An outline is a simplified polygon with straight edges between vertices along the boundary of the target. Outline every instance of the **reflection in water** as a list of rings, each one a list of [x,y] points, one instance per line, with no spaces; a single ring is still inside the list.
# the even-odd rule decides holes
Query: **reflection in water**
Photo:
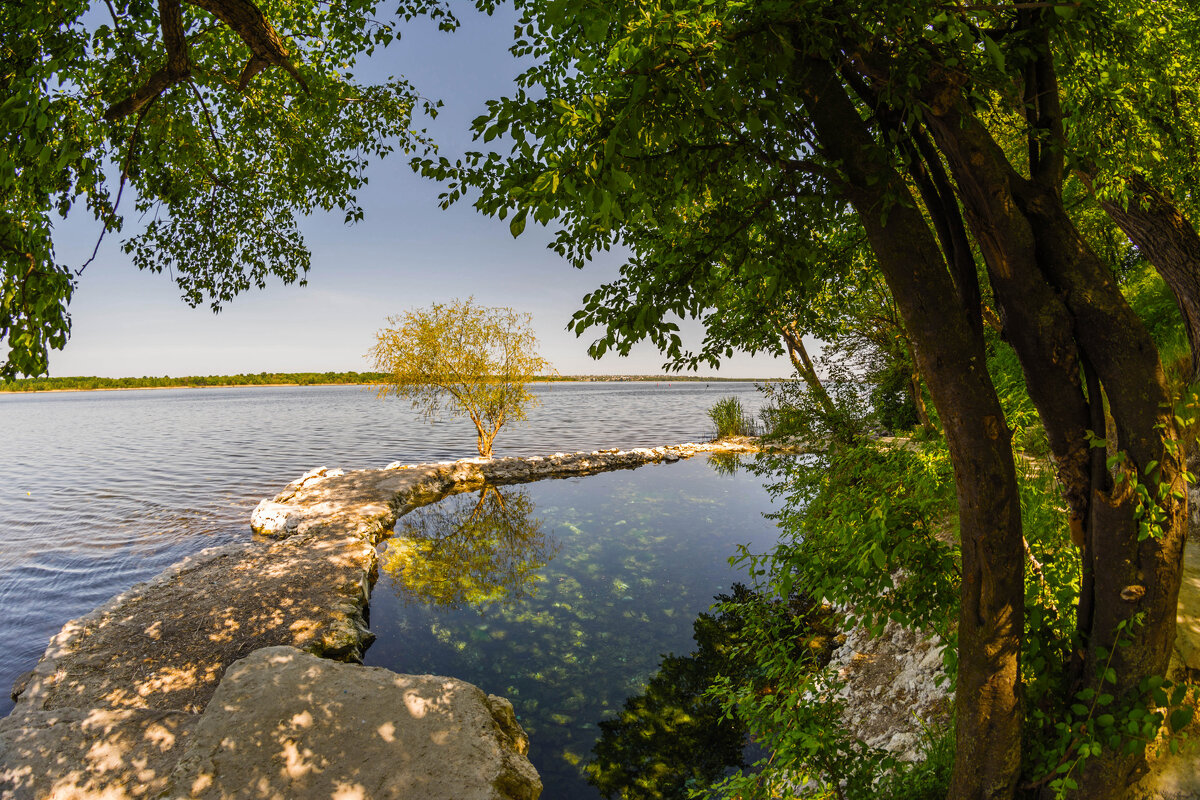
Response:
[[[598,723],[617,716],[626,698],[643,692],[665,653],[686,654],[695,648],[692,623],[739,575],[727,560],[740,542],[761,553],[775,543],[778,531],[763,515],[773,508],[760,480],[741,469],[732,475],[716,474],[701,457],[673,464],[606,473],[575,480],[546,480],[519,487],[530,497],[556,551],[541,570],[534,597],[526,584],[524,600],[487,609],[457,608],[413,601],[408,591],[386,589],[401,576],[383,571],[371,601],[371,629],[378,637],[364,657],[365,663],[402,673],[453,675],[510,700],[531,741],[529,757],[543,778],[545,799],[600,800],[602,792],[587,783],[583,767],[600,734]],[[479,501],[478,494],[442,502],[463,504],[467,519]],[[505,487],[505,500],[512,509],[512,492]]]
[[[391,578],[396,592],[403,599],[448,608],[510,607],[526,598],[536,596],[538,585],[546,580],[539,572],[556,555],[559,545],[544,534],[542,521],[533,516],[534,504],[526,491],[485,486],[476,497],[465,493],[416,510],[402,517],[382,556],[381,567]]]
[[[708,455],[707,462],[712,469],[717,473],[723,475],[734,475],[742,466],[742,460],[739,454],[730,452],[726,453],[715,452]]]
[[[627,698],[617,717],[599,722],[600,736],[593,749],[593,759],[585,765],[587,781],[606,797],[627,800],[686,800],[697,790],[749,766],[765,754],[748,738],[749,728],[737,713],[731,715],[709,691],[718,684],[749,685],[755,693],[773,693],[776,689],[760,675],[755,638],[766,628],[796,663],[804,663],[807,669],[819,669],[828,664],[834,646],[830,610],[796,594],[786,604],[736,583],[729,594],[716,595],[712,612],[699,614],[692,626],[696,649],[688,656],[664,655],[657,672],[648,678],[643,692]]]
[[[666,655],[660,662],[658,672],[648,679],[643,693],[629,697],[617,717],[598,723],[601,734],[593,750],[593,758],[585,767],[588,781],[606,797],[620,797],[629,800],[685,800],[689,788],[708,785],[722,778],[729,770],[744,767],[743,746],[747,728],[738,718],[725,718],[720,703],[705,694],[721,674],[740,680],[745,669],[731,654],[743,617],[723,610],[715,614],[701,613],[693,624],[696,650],[689,656]],[[716,601],[746,601],[751,593],[738,583],[732,596],[718,594]]]

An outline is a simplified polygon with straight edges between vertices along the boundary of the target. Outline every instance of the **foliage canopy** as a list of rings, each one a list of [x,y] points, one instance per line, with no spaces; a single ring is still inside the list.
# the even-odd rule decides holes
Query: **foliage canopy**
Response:
[[[363,217],[355,195],[366,182],[366,164],[394,152],[428,149],[427,137],[409,127],[415,107],[433,115],[438,104],[422,99],[408,82],[396,77],[372,86],[354,79],[356,60],[399,39],[398,22],[380,18],[377,0],[347,0],[290,2],[237,0],[111,0],[0,4],[0,322],[0,336],[7,344],[0,379],[46,373],[49,350],[63,347],[70,332],[69,302],[85,266],[64,264],[54,253],[55,219],[78,209],[94,216],[103,232],[121,232],[129,207],[143,223],[122,245],[138,269],[171,273],[190,306],[208,303],[215,312],[239,293],[272,279],[302,282],[311,258],[299,229],[298,218],[315,211],[342,210],[348,224]],[[401,0],[397,18],[428,14],[447,30],[457,23],[441,0]]]

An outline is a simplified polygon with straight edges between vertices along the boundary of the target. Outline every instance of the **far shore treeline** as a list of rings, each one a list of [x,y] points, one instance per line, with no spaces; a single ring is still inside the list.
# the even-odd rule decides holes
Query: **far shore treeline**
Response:
[[[29,378],[0,383],[0,392],[72,391],[165,388],[187,388],[298,385],[342,385],[379,383],[388,377],[384,372],[349,372],[253,373],[230,375],[173,377],[167,376],[156,377],[152,376],[111,378],[89,376],[77,377],[51,377]],[[570,376],[553,375],[534,378],[536,382],[650,381],[661,382],[722,382],[755,380],[745,379],[674,375],[646,376],[620,375],[602,375]]]

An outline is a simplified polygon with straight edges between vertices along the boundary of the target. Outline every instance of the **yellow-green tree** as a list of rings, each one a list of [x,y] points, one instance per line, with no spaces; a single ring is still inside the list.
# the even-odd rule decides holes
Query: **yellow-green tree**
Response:
[[[393,395],[409,399],[415,409],[431,420],[443,414],[468,417],[476,428],[478,453],[483,457],[491,458],[493,440],[506,421],[526,419],[526,411],[538,401],[525,385],[537,375],[552,370],[550,363],[539,355],[530,315],[509,308],[481,306],[471,298],[440,303],[387,318],[390,326],[377,331],[377,341],[368,356],[373,358],[375,368],[389,375],[380,385],[379,396]]]

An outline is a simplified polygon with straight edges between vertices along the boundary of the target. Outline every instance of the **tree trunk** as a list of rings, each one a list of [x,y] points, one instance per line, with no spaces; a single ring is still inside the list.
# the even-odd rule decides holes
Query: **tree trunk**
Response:
[[[826,62],[803,61],[805,98],[821,149],[842,168],[845,194],[858,211],[887,282],[912,337],[918,364],[941,416],[955,470],[962,548],[961,606],[959,620],[959,669],[956,689],[957,753],[950,795],[958,800],[996,800],[1013,797],[1021,763],[1021,724],[1019,660],[1024,617],[1023,573],[1024,555],[1019,501],[1009,433],[985,364],[982,338],[973,328],[963,308],[938,245],[905,184],[878,147],[839,80]]]
[[[1165,520],[1161,533],[1139,542],[1132,484],[1182,486],[1180,465],[1165,445],[1176,437],[1168,406],[1169,394],[1155,345],[1121,294],[1113,278],[1074,228],[1052,183],[1025,180],[1015,172],[1002,151],[977,121],[944,102],[929,122],[950,162],[985,258],[1008,338],[1018,353],[1033,398],[1050,438],[1081,552],[1084,583],[1079,612],[1082,644],[1078,688],[1110,693],[1126,703],[1137,702],[1140,680],[1165,671],[1173,642],[1184,517],[1181,502],[1169,497],[1162,503]],[[1129,755],[1108,750],[1081,763],[1078,796],[1100,800],[1124,798],[1144,759],[1141,753]],[[1127,458],[1126,481],[1111,485],[1105,469],[1091,469],[1096,462],[1084,438],[1089,427],[1099,436],[1103,429],[1102,385],[1116,422],[1119,449]],[[1086,365],[1091,389],[1085,398],[1078,375]],[[1112,667],[1116,683],[1096,677]],[[1142,625],[1129,623],[1137,612],[1145,614]],[[1115,647],[1119,633],[1131,646]]]
[[[915,412],[924,433],[928,436],[936,435],[937,431],[928,414],[923,395],[923,388],[919,371],[914,369],[909,373],[910,389]]]
[[[1031,398],[1045,427],[1059,479],[1069,511],[1073,536],[1078,543],[1084,538],[1090,496],[1089,453],[1087,433],[1091,413],[1081,385],[1079,354],[1074,338],[1073,321],[1064,303],[1040,272],[1038,244],[1028,221],[1018,207],[1010,187],[1015,175],[1004,153],[978,121],[953,106],[944,106],[941,115],[931,115],[928,121],[940,147],[949,160],[970,225],[982,251],[1006,338],[1018,355]]]
[[[912,366],[909,376],[909,387],[915,412],[922,429],[926,436],[933,436],[937,434],[937,430],[929,417],[923,395],[923,389],[920,372],[917,367],[917,363],[912,344],[906,335],[901,337],[905,348],[906,353]]]
[[[789,325],[781,325],[780,331],[788,351],[789,357],[800,376],[826,412],[830,417],[834,416],[836,410],[833,402],[820,380],[803,343],[802,337]]]
[[[1058,200],[1030,183],[1016,195],[1037,236],[1044,271],[1073,314],[1078,340],[1106,395],[1117,433],[1117,446],[1122,459],[1113,488],[1092,487],[1089,566],[1094,580],[1092,619],[1083,674],[1084,685],[1132,702],[1140,698],[1139,683],[1148,676],[1165,674],[1173,647],[1183,545],[1186,534],[1186,488],[1169,390],[1154,342],[1122,295],[1111,273],[1087,246]],[[1124,755],[1106,750],[1101,757],[1086,760],[1079,781],[1080,798],[1124,798],[1144,764],[1144,752]],[[1135,507],[1135,483],[1148,489],[1162,517],[1157,531],[1143,537]],[[1096,678],[1110,666],[1115,672],[1115,683]],[[1131,642],[1127,647],[1116,647],[1117,638]],[[1170,492],[1158,498],[1160,484]]]
[[[1200,375],[1200,234],[1171,201],[1140,175],[1134,175],[1127,181],[1132,194],[1127,208],[1110,201],[1100,201],[1100,205],[1159,273],[1173,293],[1181,311],[1191,350],[1190,378]]]

